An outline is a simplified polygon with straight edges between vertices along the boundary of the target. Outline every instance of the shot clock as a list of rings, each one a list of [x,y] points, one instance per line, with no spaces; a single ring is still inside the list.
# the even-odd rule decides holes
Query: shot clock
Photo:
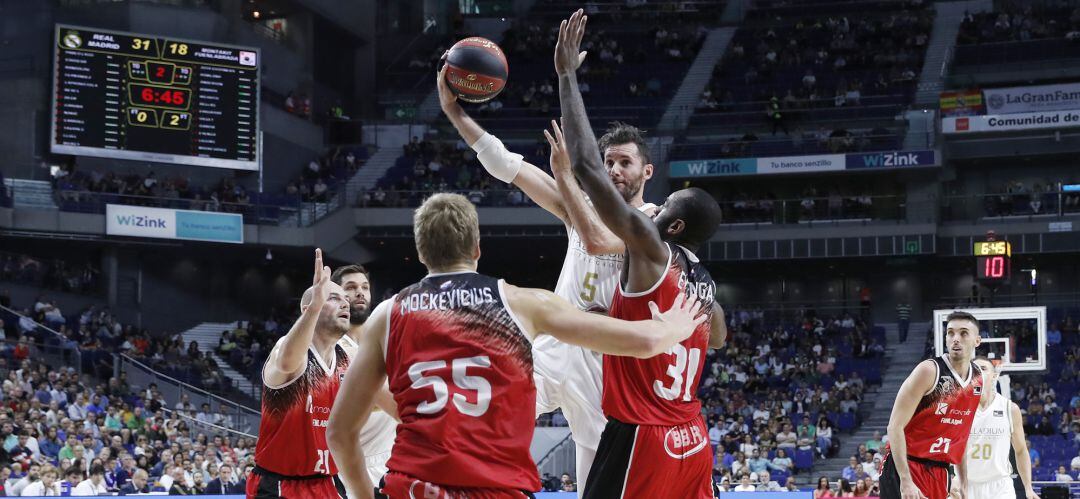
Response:
[[[980,241],[974,243],[973,253],[976,258],[976,278],[983,281],[992,282],[1000,282],[1007,281],[1011,274],[1011,244],[1007,241]]]
[[[251,170],[259,169],[258,129],[260,56],[257,49],[231,46],[57,24],[55,34],[53,116],[51,127],[51,150],[55,153],[118,158]]]

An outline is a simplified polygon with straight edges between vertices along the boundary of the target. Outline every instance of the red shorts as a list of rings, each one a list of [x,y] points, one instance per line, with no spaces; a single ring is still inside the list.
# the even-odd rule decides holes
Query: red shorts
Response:
[[[391,471],[384,478],[384,483],[381,492],[391,499],[410,499],[414,498],[451,499],[521,499],[533,496],[524,492],[512,489],[476,488],[450,488],[430,483],[399,473]]]
[[[713,499],[712,467],[713,459],[703,418],[699,416],[691,421],[675,427],[625,424],[610,417],[604,432],[582,496],[586,499],[650,498],[655,499]]]
[[[291,480],[252,472],[246,484],[246,499],[255,499],[283,498],[290,499],[334,499],[344,497],[343,493],[337,488],[332,477]]]
[[[938,464],[932,464],[916,461],[909,457],[908,462],[910,472],[913,482],[928,499],[948,499],[951,477],[949,470],[944,463]],[[900,479],[891,455],[887,455],[883,462],[879,479],[880,497],[884,499],[901,499]]]

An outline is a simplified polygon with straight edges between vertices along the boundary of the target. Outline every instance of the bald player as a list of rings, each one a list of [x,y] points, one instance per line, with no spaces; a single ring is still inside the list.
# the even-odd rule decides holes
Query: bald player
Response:
[[[246,486],[246,498],[297,497],[337,497],[345,493],[336,486],[333,478],[337,470],[326,441],[326,428],[333,403],[348,365],[348,358],[338,343],[349,329],[350,307],[342,287],[330,281],[331,269],[323,265],[322,252],[316,248],[313,284],[305,292],[301,300],[301,314],[290,330],[276,342],[262,370],[263,390],[260,430],[255,452],[255,468]]]

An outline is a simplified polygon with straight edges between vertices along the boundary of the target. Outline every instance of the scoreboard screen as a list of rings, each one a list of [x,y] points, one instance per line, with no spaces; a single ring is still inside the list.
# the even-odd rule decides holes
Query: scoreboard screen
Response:
[[[260,55],[257,49],[230,46],[57,24],[55,32],[51,151],[57,153],[249,170],[259,170],[259,77]]]
[[[1007,281],[1011,275],[1011,244],[1007,241],[979,241],[974,243],[973,253],[976,258],[976,278],[982,281],[995,282]]]

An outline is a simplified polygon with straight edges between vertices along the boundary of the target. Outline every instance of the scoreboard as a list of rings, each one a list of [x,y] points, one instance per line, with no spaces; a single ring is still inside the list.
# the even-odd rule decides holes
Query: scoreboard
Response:
[[[976,278],[982,281],[991,282],[1000,282],[1007,281],[1011,275],[1011,244],[1007,241],[979,241],[974,243],[973,253],[976,258]]]
[[[259,133],[259,77],[260,55],[257,49],[231,46],[57,24],[55,32],[53,93],[51,131],[51,151],[57,153],[249,170],[258,170],[260,162]]]

